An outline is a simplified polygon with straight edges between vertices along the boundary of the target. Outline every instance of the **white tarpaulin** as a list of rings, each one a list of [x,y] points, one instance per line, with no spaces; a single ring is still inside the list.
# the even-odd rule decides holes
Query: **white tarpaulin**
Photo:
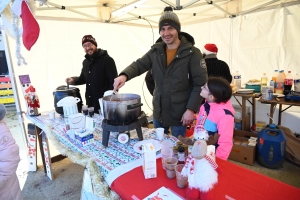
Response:
[[[96,39],[99,47],[105,49],[115,60],[119,73],[133,61],[140,57],[149,50],[154,41],[159,37],[158,30],[144,27],[119,25],[119,24],[90,22],[42,20],[38,19],[41,30],[39,39],[29,52],[22,47],[22,54],[29,65],[18,67],[14,57],[15,43],[13,39],[9,38],[10,50],[18,84],[18,75],[30,74],[31,81],[36,90],[41,102],[41,111],[45,110],[54,109],[54,102],[52,93],[56,87],[65,84],[65,78],[70,76],[79,75],[84,57],[84,52],[81,46],[81,38],[87,34],[92,34]],[[219,49],[218,58],[226,61],[229,65],[232,73],[239,69],[242,76],[242,83],[254,78],[259,79],[265,71],[270,81],[274,69],[292,70],[292,74],[300,73],[299,62],[300,42],[299,38],[300,30],[300,8],[298,4],[286,8],[282,7],[241,16],[234,18],[228,18],[187,25],[182,24],[182,30],[192,35],[195,39],[197,47],[201,50],[206,43],[215,43]],[[144,74],[130,81],[121,89],[121,93],[135,93],[142,96],[143,109],[146,113],[151,114],[152,104],[152,98],[143,82]],[[293,107],[283,113],[282,125],[289,127],[293,132],[300,129],[298,107]],[[266,113],[270,112],[268,106],[257,103],[257,120],[269,122]],[[79,86],[84,98],[85,86]],[[25,102],[21,101],[22,107],[25,108]],[[277,122],[277,116],[274,121]],[[145,95],[143,98],[143,90]]]

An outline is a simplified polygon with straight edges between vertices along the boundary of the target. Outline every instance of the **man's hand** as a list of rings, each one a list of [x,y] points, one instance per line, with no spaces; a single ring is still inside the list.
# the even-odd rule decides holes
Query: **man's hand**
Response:
[[[120,76],[114,79],[114,85],[113,83],[114,91],[117,91],[119,89],[123,86],[124,86],[127,79],[127,76],[123,75]]]
[[[183,115],[181,121],[183,126],[187,125],[193,122],[194,118],[194,112],[191,110],[187,109]]]
[[[70,77],[66,79],[65,82],[70,85],[74,84],[74,79]]]

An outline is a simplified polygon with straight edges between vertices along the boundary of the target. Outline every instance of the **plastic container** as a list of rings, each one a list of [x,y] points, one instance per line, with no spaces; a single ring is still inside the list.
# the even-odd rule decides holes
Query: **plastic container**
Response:
[[[245,88],[248,89],[254,89],[254,91],[252,92],[256,93],[260,93],[261,91],[261,85],[250,85],[246,84]]]
[[[282,71],[282,72],[284,76],[284,78],[286,78],[286,74],[284,70],[279,70],[281,71]]]
[[[274,72],[272,76],[272,80],[274,83],[273,87],[274,85],[274,93],[276,93],[276,81],[278,74],[278,70],[274,70]],[[271,84],[270,85],[271,87]]]
[[[300,77],[297,73],[294,79],[294,91],[296,92],[300,92]]]
[[[261,88],[266,86],[267,86],[268,78],[266,75],[266,73],[263,73],[263,76],[261,78]],[[261,90],[262,90],[263,89],[261,89]]]
[[[279,71],[279,72],[276,78],[276,83],[277,81],[276,86],[276,93],[281,94],[283,94],[284,85],[284,81],[285,77],[284,78],[283,70]]]
[[[272,80],[270,80],[270,82],[269,86],[275,88],[275,82]],[[275,89],[273,91],[275,94]]]
[[[284,80],[284,95],[287,95],[291,92],[293,83],[293,77],[290,70],[289,72],[288,70],[288,73],[285,79]]]
[[[262,99],[265,100],[272,100],[273,98],[273,90],[274,90],[273,86],[263,86],[262,89]]]
[[[257,149],[258,149],[258,162],[263,166],[268,168],[275,169],[282,168],[285,159],[286,143],[286,138],[284,134],[281,129],[274,124],[270,124],[265,127],[259,132],[257,141],[259,141]]]
[[[236,71],[233,77],[234,83],[236,86],[237,91],[239,89],[241,89],[241,76],[239,72],[240,71]]]

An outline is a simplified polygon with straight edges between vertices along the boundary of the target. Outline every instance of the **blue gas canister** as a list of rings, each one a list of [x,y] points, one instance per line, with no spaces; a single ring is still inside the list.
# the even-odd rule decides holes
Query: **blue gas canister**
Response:
[[[283,165],[285,155],[286,145],[286,138],[284,134],[280,128],[274,124],[269,124],[271,125],[268,125],[259,132],[258,139],[258,146],[257,144],[258,152],[258,161],[262,166],[273,169],[281,168]]]

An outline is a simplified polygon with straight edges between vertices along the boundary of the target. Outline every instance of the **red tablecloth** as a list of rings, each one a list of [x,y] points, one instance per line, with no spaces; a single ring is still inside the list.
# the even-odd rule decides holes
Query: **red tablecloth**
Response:
[[[242,199],[269,200],[281,200],[285,199],[292,200],[300,199],[300,189],[294,187],[260,174],[224,160],[217,159],[217,163],[223,172],[219,176],[219,181],[213,190],[214,191],[215,199],[219,200],[222,199],[230,199],[230,198],[238,200]],[[185,189],[178,188],[176,184],[176,179],[167,179],[165,171],[162,167],[161,159],[157,159],[157,178],[149,179],[145,179],[143,174],[142,167],[136,168],[116,179],[111,185],[111,189],[118,193],[123,200],[131,200],[133,195],[140,199],[144,198],[156,190],[163,186],[167,187],[184,197],[185,195]]]

